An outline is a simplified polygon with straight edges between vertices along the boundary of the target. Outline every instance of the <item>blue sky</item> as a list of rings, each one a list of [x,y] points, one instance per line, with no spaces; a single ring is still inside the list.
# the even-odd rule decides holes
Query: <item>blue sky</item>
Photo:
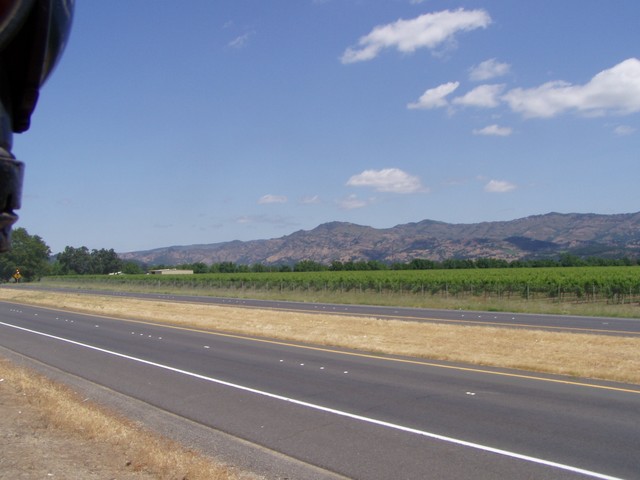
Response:
[[[629,213],[640,210],[640,1],[624,0],[613,2],[585,0],[460,1],[430,0],[112,0],[77,2],[71,38],[60,64],[44,87],[29,131],[14,138],[14,152],[27,166],[19,226],[41,236],[55,253],[66,247],[111,248],[121,252],[167,246],[279,237],[329,221],[344,221],[381,228],[428,219],[457,223],[509,220],[549,212]]]

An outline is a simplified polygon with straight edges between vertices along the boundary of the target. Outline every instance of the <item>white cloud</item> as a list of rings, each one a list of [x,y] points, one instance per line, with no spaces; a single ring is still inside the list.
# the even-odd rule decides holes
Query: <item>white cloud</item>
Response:
[[[479,28],[485,28],[492,22],[489,14],[483,10],[470,10],[459,9],[454,11],[447,10],[439,12],[424,14],[416,18],[408,20],[399,20],[393,23],[377,26],[368,34],[359,39],[357,46],[347,48],[341,58],[342,63],[347,64],[374,59],[384,48],[395,48],[402,53],[410,53],[420,48],[432,49],[453,38],[458,32],[473,30]]]
[[[248,43],[250,37],[251,37],[252,33],[247,33],[237,37],[228,43],[228,46],[232,48],[239,49],[244,48]]]
[[[352,194],[347,197],[340,200],[338,204],[341,209],[349,210],[358,208],[362,208],[366,206],[371,202],[359,199],[356,194]]]
[[[308,205],[317,204],[321,203],[320,197],[317,195],[313,195],[315,196],[308,196],[301,198],[299,203],[304,205]]]
[[[506,75],[510,70],[510,65],[506,63],[500,63],[494,58],[480,63],[470,69],[470,79],[473,81],[483,81]]]
[[[627,125],[619,125],[614,129],[614,133],[619,136],[624,136],[633,134],[636,130],[635,128]]]
[[[473,132],[474,135],[499,136],[507,136],[511,135],[513,131],[510,127],[502,127],[496,124],[492,124],[481,129],[474,129]]]
[[[444,98],[457,89],[459,85],[459,82],[449,82],[425,91],[418,101],[407,105],[408,109],[430,109],[448,106],[448,101]]]
[[[497,107],[500,102],[499,96],[504,89],[505,85],[503,84],[496,84],[494,85],[481,85],[470,91],[463,96],[455,98],[452,102],[457,105],[468,106],[491,108]]]
[[[286,203],[288,200],[286,196],[282,195],[278,195],[266,194],[259,199],[257,203],[260,204]]]
[[[400,169],[394,168],[388,168],[380,170],[366,170],[359,174],[351,177],[347,182],[347,186],[366,187],[373,187],[377,191],[381,192],[402,193],[415,193],[425,190],[418,177],[410,175]]]
[[[490,180],[484,187],[485,192],[492,193],[505,193],[513,190],[517,188],[516,185],[511,183],[507,181],[497,180]]]
[[[575,111],[590,115],[602,115],[607,113],[620,114],[628,114],[640,111],[640,61],[636,58],[630,58],[609,69],[596,74],[586,85],[575,85],[562,81],[553,81],[531,89],[516,88],[506,93],[501,99],[507,102],[512,110],[521,114],[526,117],[550,118],[569,111]]]

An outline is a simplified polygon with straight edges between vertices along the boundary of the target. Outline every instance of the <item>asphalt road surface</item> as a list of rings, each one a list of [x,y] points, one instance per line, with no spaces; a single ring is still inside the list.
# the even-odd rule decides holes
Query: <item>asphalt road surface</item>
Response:
[[[640,390],[638,386],[582,380],[395,357],[387,357],[131,321],[84,315],[0,302],[0,346],[177,415],[216,432],[226,433],[248,445],[259,446],[313,466],[313,478],[400,479],[517,479],[640,478]]]

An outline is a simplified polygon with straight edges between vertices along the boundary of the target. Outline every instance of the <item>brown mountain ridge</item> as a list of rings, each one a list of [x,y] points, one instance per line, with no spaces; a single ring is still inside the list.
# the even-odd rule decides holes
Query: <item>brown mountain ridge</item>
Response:
[[[606,215],[569,213],[564,215],[556,212],[508,221],[486,222],[471,224],[453,224],[428,220],[381,229],[344,222],[333,222],[322,224],[311,230],[301,230],[279,238],[248,241],[239,241],[183,246],[174,246],[119,254],[120,258],[152,265],[173,265],[201,262],[208,264],[227,262],[250,265],[254,264],[273,265],[294,264],[305,259],[322,263],[377,260],[387,263],[410,261],[417,258],[441,261],[451,258],[465,259],[492,258],[511,260],[539,258],[555,258],[564,253],[580,256],[623,257],[635,258],[640,256],[640,213]]]

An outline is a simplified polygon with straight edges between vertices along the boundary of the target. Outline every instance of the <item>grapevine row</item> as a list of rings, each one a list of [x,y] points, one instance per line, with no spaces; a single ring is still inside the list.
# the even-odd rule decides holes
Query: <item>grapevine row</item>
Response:
[[[462,294],[502,296],[543,297],[603,298],[613,300],[628,296],[633,297],[640,295],[640,266],[625,267],[610,267],[538,268],[503,269],[442,270],[286,272],[197,274],[193,275],[141,275],[60,277],[66,281],[76,279],[80,281],[107,282],[111,284],[176,287],[204,289],[303,290],[341,292],[351,291],[457,295]]]

